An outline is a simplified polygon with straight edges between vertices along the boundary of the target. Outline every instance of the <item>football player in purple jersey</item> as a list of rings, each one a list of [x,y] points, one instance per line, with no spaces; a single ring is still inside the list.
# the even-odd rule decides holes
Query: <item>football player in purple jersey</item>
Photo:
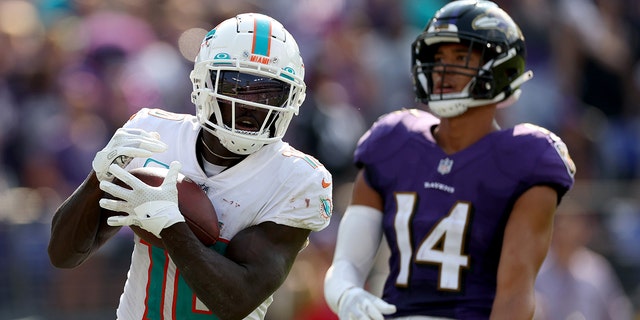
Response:
[[[412,70],[416,99],[428,106],[428,112],[416,109],[396,111],[381,117],[359,141],[354,158],[359,169],[350,203],[341,222],[333,262],[325,277],[325,297],[330,307],[343,319],[532,319],[535,307],[534,281],[549,247],[554,213],[562,197],[573,185],[575,168],[564,143],[552,132],[532,124],[519,124],[512,128],[500,128],[496,120],[496,110],[517,100],[521,85],[532,77],[532,72],[525,69],[525,41],[520,29],[507,13],[490,1],[463,0],[450,2],[438,11],[412,45]],[[384,234],[390,253],[388,260],[389,273],[380,298],[363,288]]]

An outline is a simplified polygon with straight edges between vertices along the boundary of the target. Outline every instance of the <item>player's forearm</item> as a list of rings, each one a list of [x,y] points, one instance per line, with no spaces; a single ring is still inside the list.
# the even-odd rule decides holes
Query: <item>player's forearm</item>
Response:
[[[494,302],[490,318],[492,320],[529,320],[533,319],[535,308],[535,302],[534,293],[526,293],[497,296]]]
[[[533,264],[522,263],[524,256],[518,257],[514,254],[508,259],[502,259],[498,274],[497,290],[492,309],[490,320],[504,320],[508,319],[515,320],[529,320],[533,318],[535,309],[535,291],[534,287],[537,268],[534,268]]]
[[[103,193],[98,187],[99,182],[92,172],[81,185],[57,210],[52,221],[51,237],[49,243],[48,251],[50,259],[53,265],[60,268],[73,268],[85,261],[110,236],[100,234],[101,218],[101,209],[98,202]],[[117,229],[111,232],[115,233]]]
[[[186,223],[178,223],[168,228],[163,230],[161,234],[164,245],[171,258],[179,269],[181,275],[200,300],[221,319],[242,319],[258,307],[268,296],[261,295],[260,292],[264,292],[260,287],[260,279],[251,280],[255,270],[250,270],[248,266],[237,263],[199,243],[198,239],[193,234]],[[265,273],[264,277],[271,277]]]

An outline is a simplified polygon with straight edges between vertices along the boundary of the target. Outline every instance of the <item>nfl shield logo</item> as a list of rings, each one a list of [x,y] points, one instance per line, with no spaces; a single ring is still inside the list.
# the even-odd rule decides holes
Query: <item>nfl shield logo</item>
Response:
[[[440,174],[444,175],[449,173],[451,171],[453,163],[453,160],[449,159],[450,158],[446,158],[440,160],[437,170]]]

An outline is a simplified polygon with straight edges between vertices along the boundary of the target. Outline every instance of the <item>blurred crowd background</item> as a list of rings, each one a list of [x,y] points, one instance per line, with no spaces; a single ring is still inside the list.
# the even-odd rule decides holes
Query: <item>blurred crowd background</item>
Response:
[[[297,39],[306,65],[308,97],[285,138],[296,148],[313,154],[334,173],[335,211],[330,227],[312,235],[311,244],[301,255],[267,315],[270,320],[337,319],[326,308],[322,296],[322,279],[332,257],[337,227],[349,197],[354,171],[350,158],[358,138],[380,114],[414,105],[410,72],[410,45],[436,9],[449,1],[441,0],[47,0],[0,0],[0,319],[113,319],[131,254],[132,234],[126,227],[85,265],[71,271],[51,268],[46,252],[52,213],[89,173],[91,159],[107,142],[113,132],[141,107],[156,107],[180,113],[193,113],[188,75],[203,35],[218,23],[241,12],[261,12],[280,20]],[[636,0],[502,0],[497,2],[519,23],[527,40],[528,67],[534,71],[534,79],[523,86],[523,95],[515,106],[499,111],[503,128],[519,122],[532,122],[552,130],[566,142],[577,167],[576,185],[559,210],[553,246],[536,285],[540,296],[538,319],[640,319],[640,75],[640,2]]]

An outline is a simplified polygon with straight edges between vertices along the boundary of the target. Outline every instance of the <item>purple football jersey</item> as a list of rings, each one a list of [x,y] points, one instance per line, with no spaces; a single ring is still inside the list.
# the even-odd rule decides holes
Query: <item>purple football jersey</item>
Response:
[[[383,228],[391,251],[389,262],[390,272],[384,288],[383,299],[397,306],[395,317],[411,315],[425,315],[464,319],[485,319],[489,317],[496,290],[497,273],[505,226],[513,205],[519,196],[534,185],[549,185],[559,192],[559,200],[572,185],[575,169],[564,144],[557,136],[545,129],[531,124],[521,124],[513,128],[492,132],[464,150],[447,155],[436,143],[431,130],[440,121],[427,112],[412,109],[394,112],[380,118],[361,139],[355,152],[356,165],[365,167],[369,184],[382,195],[384,202]]]

